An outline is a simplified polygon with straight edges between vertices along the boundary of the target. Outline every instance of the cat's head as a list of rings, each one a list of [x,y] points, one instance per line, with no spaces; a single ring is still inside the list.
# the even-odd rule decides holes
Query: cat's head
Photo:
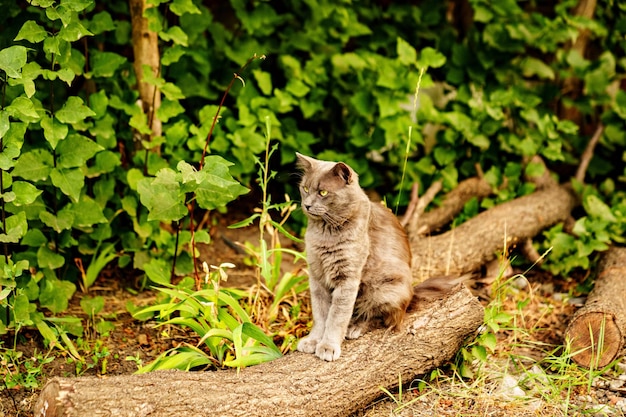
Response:
[[[309,218],[326,220],[327,222],[344,221],[353,215],[355,208],[366,198],[358,183],[358,175],[353,169],[343,162],[333,162],[319,160],[297,153],[298,166],[304,171],[300,185],[302,209]]]

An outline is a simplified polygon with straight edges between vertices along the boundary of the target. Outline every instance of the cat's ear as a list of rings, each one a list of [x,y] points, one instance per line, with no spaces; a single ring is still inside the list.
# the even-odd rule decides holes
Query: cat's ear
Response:
[[[297,152],[296,151],[297,162],[297,166],[303,170],[307,171],[311,169],[313,166],[314,161],[315,163],[315,159],[301,154]]]
[[[350,184],[354,180],[355,174],[349,166],[342,162],[338,162],[332,169],[333,174],[339,177],[344,180],[346,184]]]

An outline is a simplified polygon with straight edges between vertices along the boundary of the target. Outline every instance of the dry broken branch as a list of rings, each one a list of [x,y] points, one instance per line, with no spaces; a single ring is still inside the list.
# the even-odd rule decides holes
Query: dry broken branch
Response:
[[[421,282],[431,276],[446,275],[458,276],[476,270],[509,247],[536,235],[544,229],[568,218],[571,211],[577,203],[577,198],[569,188],[561,186],[553,186],[496,206],[480,214],[448,232],[439,235],[412,240],[413,265],[413,273],[416,280]]]
[[[565,333],[565,338],[570,341],[574,361],[583,366],[597,368],[601,368],[611,363],[622,351],[626,334],[626,248],[613,247],[604,254],[598,270],[598,275],[595,282],[594,288],[589,295],[584,306],[575,313]]]

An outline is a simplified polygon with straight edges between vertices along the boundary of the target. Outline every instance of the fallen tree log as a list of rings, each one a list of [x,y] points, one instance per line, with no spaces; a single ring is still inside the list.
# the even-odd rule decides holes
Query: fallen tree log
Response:
[[[466,339],[474,334],[483,321],[483,308],[467,288],[461,285],[441,299],[420,306],[420,310],[407,316],[404,329],[396,333],[380,329],[367,333],[357,340],[346,341],[341,358],[334,362],[323,361],[313,355],[294,352],[274,361],[238,371],[230,370],[188,373],[177,371],[160,371],[149,374],[108,377],[54,378],[45,385],[34,410],[34,415],[39,417],[84,416],[199,416],[204,415],[229,416],[345,416],[367,406],[382,395],[380,387],[397,387],[399,378],[406,383],[451,359]]]
[[[506,248],[535,236],[544,229],[568,218],[577,203],[577,198],[571,190],[564,186],[554,185],[491,208],[457,227],[439,235],[410,240],[413,257],[413,274],[415,279],[420,282],[430,277],[443,275],[458,276],[476,270],[502,253]]]
[[[589,294],[585,305],[574,314],[566,330],[565,335],[566,344],[570,343],[573,360],[580,365],[591,368],[601,368],[608,365],[622,353],[626,336],[626,248],[611,247],[603,256],[598,269],[598,273],[593,290]]]

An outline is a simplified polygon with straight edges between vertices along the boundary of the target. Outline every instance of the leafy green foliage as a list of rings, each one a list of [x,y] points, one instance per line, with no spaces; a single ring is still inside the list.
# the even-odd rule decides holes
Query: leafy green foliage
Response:
[[[210,272],[206,266],[206,287],[198,291],[192,290],[193,280],[184,280],[178,285],[158,289],[166,298],[161,302],[136,312],[135,317],[145,317],[150,313],[155,314],[160,321],[160,325],[173,325],[189,328],[200,337],[198,346],[185,345],[165,352],[149,365],[139,369],[139,373],[147,372],[159,369],[179,369],[188,370],[194,368],[211,366],[240,368],[275,359],[282,356],[281,352],[264,332],[251,322],[251,318],[241,306],[238,300],[245,295],[240,291],[220,288],[220,281],[226,278],[225,268],[235,266],[223,264]]]
[[[593,19],[574,15],[573,1],[542,4],[469,0],[472,13],[451,13],[448,2],[426,0],[416,4],[311,0],[259,2],[232,0],[220,6],[197,1],[159,0],[145,12],[151,29],[158,33],[161,58],[159,71],[144,67],[141,76],[163,94],[161,108],[146,114],[136,89],[137,79],[133,65],[130,15],[126,1],[97,2],[89,0],[55,2],[51,0],[6,5],[0,18],[0,77],[2,100],[0,111],[0,224],[0,334],[35,325],[49,343],[59,343],[72,333],[39,310],[61,313],[78,287],[86,292],[109,262],[142,270],[153,283],[169,283],[175,255],[175,274],[187,275],[194,270],[188,242],[210,242],[207,231],[179,232],[178,238],[165,230],[187,230],[189,207],[220,209],[243,193],[262,166],[264,179],[291,169],[295,150],[332,160],[343,160],[358,170],[363,187],[378,189],[386,200],[406,204],[412,182],[423,188],[441,178],[445,191],[480,171],[498,191],[495,197],[467,205],[465,218],[500,202],[534,191],[525,177],[540,174],[528,160],[537,154],[567,182],[597,124],[605,128],[587,172],[588,189],[579,187],[583,209],[572,231],[554,226],[537,244],[543,251],[553,247],[544,267],[561,274],[590,264],[596,252],[623,240],[624,212],[626,94],[618,88],[626,65],[624,38],[626,10],[609,2],[598,2]],[[262,244],[251,249],[267,283],[276,290],[300,288],[299,273],[281,280],[275,263],[285,251]],[[263,215],[253,219],[283,234],[284,225],[267,214],[287,207],[264,198]],[[291,189],[287,175],[276,175],[276,188]],[[160,135],[150,130],[155,117],[162,123]],[[198,167],[208,142],[208,154],[202,167]],[[265,165],[258,165],[258,154],[266,153]],[[246,69],[233,77],[233,70],[248,63]],[[218,124],[211,127],[220,104]],[[267,59],[250,61],[253,54]],[[232,93],[220,102],[224,90]]]

